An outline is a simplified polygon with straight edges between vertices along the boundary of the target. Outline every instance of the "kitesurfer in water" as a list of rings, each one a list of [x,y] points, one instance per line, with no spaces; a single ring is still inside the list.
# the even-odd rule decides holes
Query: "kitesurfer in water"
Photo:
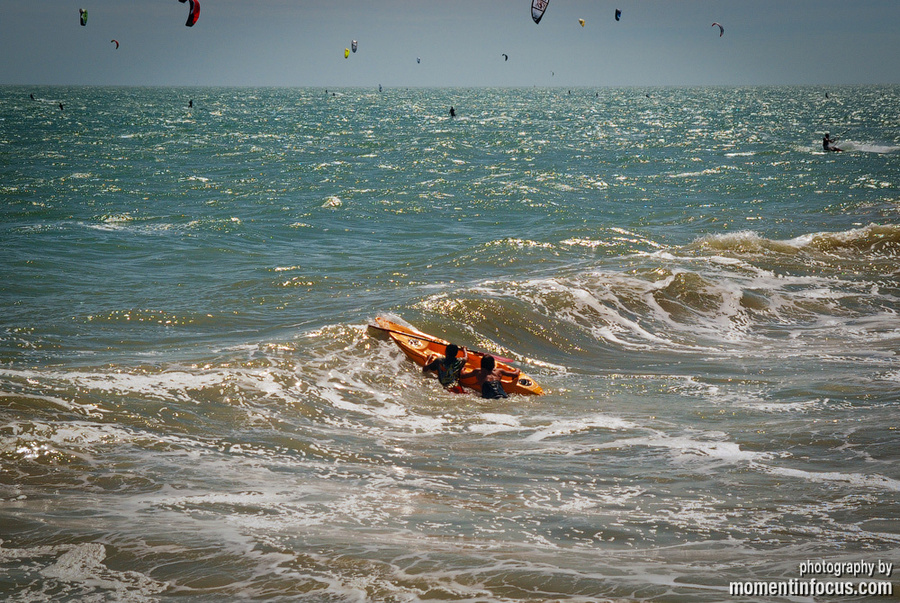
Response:
[[[830,138],[830,133],[826,132],[823,141],[823,150],[830,152],[841,152],[842,150],[835,145],[835,140]]]
[[[475,375],[479,391],[480,390],[482,398],[491,399],[507,398],[508,395],[503,388],[501,381],[502,376],[517,378],[521,372],[519,369],[507,370],[496,366],[496,362],[494,357],[490,355],[486,355],[482,358],[480,368],[466,373],[464,376]]]
[[[455,117],[457,115],[453,106],[451,106],[449,112],[449,113],[451,117]]]
[[[460,348],[454,344],[449,344],[446,349],[446,356],[429,356],[423,368],[423,374],[432,371],[437,372],[438,379],[442,386],[449,391],[455,393],[462,393],[463,389],[459,382],[460,375],[468,360],[468,353],[465,347],[461,348],[463,353],[462,358],[457,358]]]
[[[59,104],[59,108],[62,112],[64,109],[64,105],[61,101]]]
[[[191,98],[189,101],[189,108],[192,108],[193,106],[193,101]]]

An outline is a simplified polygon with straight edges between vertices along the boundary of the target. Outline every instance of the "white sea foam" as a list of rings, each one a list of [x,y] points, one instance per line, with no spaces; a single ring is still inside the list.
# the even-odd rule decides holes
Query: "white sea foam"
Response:
[[[799,480],[830,484],[845,484],[857,488],[862,488],[880,491],[900,492],[900,480],[876,474],[850,473],[830,471],[811,471],[782,467],[769,467],[765,468],[767,472]]]
[[[537,428],[531,436],[525,437],[526,441],[536,442],[551,438],[598,429],[610,430],[614,431],[634,429],[639,425],[616,417],[604,415],[595,415],[576,419],[562,420],[555,420],[545,427]]]
[[[651,435],[619,439],[596,446],[596,450],[642,447],[663,450],[669,455],[675,463],[697,464],[698,463],[713,466],[725,465],[732,466],[747,464],[770,458],[771,453],[756,452],[742,449],[739,444],[723,440],[716,440],[698,439],[688,436],[675,436],[659,433]]]
[[[48,546],[13,549],[0,545],[0,560],[14,561],[20,565],[18,590],[13,601],[47,601],[64,597],[87,601],[113,599],[130,603],[139,603],[157,601],[156,595],[167,589],[169,585],[138,571],[113,569],[106,565],[107,551],[103,544],[95,542],[81,544]]]

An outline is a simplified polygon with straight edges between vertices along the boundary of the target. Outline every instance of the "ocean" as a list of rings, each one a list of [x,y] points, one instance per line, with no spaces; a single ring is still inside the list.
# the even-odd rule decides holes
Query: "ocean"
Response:
[[[17,602],[204,602],[697,602],[774,600],[734,589],[781,584],[780,600],[873,600],[863,588],[897,589],[889,565],[900,561],[900,87],[396,89],[5,87],[0,95],[0,599]],[[446,392],[394,345],[366,329],[379,315],[469,347],[509,357],[544,388],[544,395],[493,400]],[[845,152],[822,151],[826,130]]]

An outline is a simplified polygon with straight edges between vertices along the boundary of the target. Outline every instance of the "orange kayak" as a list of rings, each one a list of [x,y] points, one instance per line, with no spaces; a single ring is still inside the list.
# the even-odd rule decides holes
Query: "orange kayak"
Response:
[[[420,366],[424,366],[435,357],[444,355],[447,346],[450,342],[414,329],[393,322],[381,317],[377,317],[374,325],[370,325],[370,330],[386,333],[410,359]],[[510,394],[542,395],[543,390],[533,379],[521,372],[517,377],[502,376],[501,382],[505,391]],[[468,360],[464,371],[480,368],[481,358],[486,354],[468,350]],[[471,389],[476,389],[476,378],[472,376],[461,380],[461,384]],[[498,360],[496,366],[512,371],[513,367]]]

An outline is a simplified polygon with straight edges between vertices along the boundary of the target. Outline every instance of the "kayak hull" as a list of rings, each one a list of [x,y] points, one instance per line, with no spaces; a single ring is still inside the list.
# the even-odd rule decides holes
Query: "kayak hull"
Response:
[[[450,342],[406,326],[395,323],[382,317],[376,317],[374,328],[386,333],[389,337],[405,354],[408,358],[420,366],[424,366],[438,356],[443,356],[447,346]],[[529,376],[521,373],[516,377],[503,376],[501,380],[504,389],[508,394],[541,395],[544,390]],[[469,350],[467,363],[463,371],[480,368],[481,359],[485,354]],[[476,378],[472,376],[459,381],[462,385],[471,389],[476,389],[477,385]],[[509,370],[515,368],[498,360],[497,366]]]

